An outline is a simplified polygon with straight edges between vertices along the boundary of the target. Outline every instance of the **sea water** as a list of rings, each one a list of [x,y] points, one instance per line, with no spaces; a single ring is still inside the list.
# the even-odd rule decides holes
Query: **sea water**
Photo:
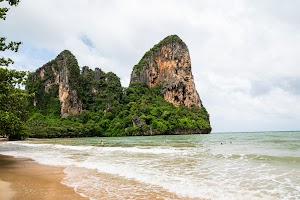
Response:
[[[255,133],[214,133],[206,135],[180,135],[141,137],[79,138],[21,141],[0,143],[0,154],[30,158],[42,164],[65,167],[64,172],[66,176],[62,183],[73,187],[78,193],[91,199],[190,199],[279,199],[300,199],[300,132],[259,132]]]

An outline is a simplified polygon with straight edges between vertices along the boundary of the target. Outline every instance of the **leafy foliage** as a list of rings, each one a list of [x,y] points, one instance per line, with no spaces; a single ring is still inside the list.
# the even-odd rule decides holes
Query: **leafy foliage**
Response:
[[[9,9],[5,7],[6,8],[0,8],[0,19],[1,19],[5,20],[6,18],[6,14],[9,10]],[[19,0],[0,0],[0,2],[7,1],[11,7],[12,6],[14,5],[15,7],[19,2]]]
[[[211,130],[209,122],[209,117],[204,107],[200,109],[196,107],[189,109],[183,106],[179,107],[175,107],[170,102],[165,101],[161,93],[162,87],[158,85],[151,88],[145,84],[139,83],[133,83],[127,88],[121,88],[120,79],[112,72],[106,73],[99,69],[92,70],[85,66],[81,69],[80,84],[82,88],[81,94],[84,110],[77,116],[72,115],[67,118],[61,119],[59,115],[53,115],[42,112],[33,111],[28,122],[28,126],[32,137],[45,137],[49,138],[56,137],[110,136],[124,136],[166,134],[193,133],[209,133]]]
[[[87,67],[83,67],[82,72],[81,81],[81,85],[83,90],[80,95],[83,101],[83,108],[91,111],[96,112],[100,110],[104,111],[113,110],[115,105],[119,103],[122,93],[122,89],[119,77],[115,74],[111,72],[105,73],[100,69],[96,67],[95,71],[91,70]]]
[[[27,74],[24,72],[19,72],[15,70],[11,70],[4,68],[0,68],[0,128],[0,135],[8,135],[10,139],[22,139],[27,137],[26,126],[24,123],[26,121],[28,113],[27,111],[28,101],[29,94],[25,91],[17,87],[24,83],[24,78]]]
[[[4,37],[0,37],[0,51],[10,50],[16,52],[17,52],[21,43],[22,42],[16,42],[12,41],[8,43],[6,43],[6,38]],[[0,60],[0,67],[3,66],[7,66],[14,63],[12,59],[8,58],[9,59],[5,59],[4,57],[1,57]],[[6,14],[9,10],[9,8],[0,8],[0,19],[5,20],[6,18]],[[14,6],[12,5],[16,6],[19,2],[19,0],[6,0],[9,4],[9,5]],[[3,2],[5,0],[0,0],[0,2]]]
[[[26,72],[20,72],[15,70],[11,70],[4,68],[13,63],[13,60],[9,58],[5,59],[3,56],[0,60],[0,135],[5,135],[9,137],[9,139],[23,139],[29,136],[28,135],[26,124],[24,122],[26,121],[28,112],[27,113],[28,99],[29,95],[26,91],[20,88],[24,83],[26,75]],[[17,52],[21,43],[21,42],[13,42],[6,43],[6,37],[0,37],[0,51],[4,51],[9,50]],[[6,14],[9,9],[7,8],[0,8],[0,19],[5,20],[6,18]],[[19,2],[19,0],[5,0],[12,6],[16,6]],[[4,0],[0,0],[1,3]]]

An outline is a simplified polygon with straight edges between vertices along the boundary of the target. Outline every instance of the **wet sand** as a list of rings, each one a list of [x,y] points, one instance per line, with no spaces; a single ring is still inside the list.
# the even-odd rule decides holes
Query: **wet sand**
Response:
[[[11,156],[1,155],[0,151],[0,200],[70,200],[86,200],[89,198],[85,198],[76,193],[72,187],[69,187],[61,183],[66,176],[63,172],[64,168],[38,164],[34,161],[28,158],[16,158]],[[101,184],[97,194],[88,194],[95,199],[155,199],[160,200],[167,199],[180,200],[178,199],[191,200],[199,200],[199,198],[191,198],[178,196],[175,194],[167,191],[162,188],[138,182],[134,180],[103,173],[96,173],[92,170],[82,169],[78,169],[83,172],[83,176],[90,173],[95,176],[95,180],[99,179]],[[85,191],[78,187],[76,191],[80,193]],[[95,183],[95,187],[99,187],[99,183]]]
[[[59,167],[55,167],[37,164],[37,163],[30,159],[24,158],[16,158],[8,156],[0,155],[0,199],[3,200],[54,200],[52,199],[61,200],[65,200],[69,199],[76,200],[84,200],[88,199],[81,196],[75,192],[73,188],[67,186],[62,184],[61,182],[65,175],[63,172],[63,168]]]

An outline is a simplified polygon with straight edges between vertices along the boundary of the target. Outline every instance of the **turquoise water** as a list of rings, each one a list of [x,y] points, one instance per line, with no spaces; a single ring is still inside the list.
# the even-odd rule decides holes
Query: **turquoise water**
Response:
[[[63,183],[73,187],[79,193],[92,199],[139,199],[153,195],[157,198],[164,199],[186,199],[190,198],[209,199],[300,199],[300,132],[259,132],[255,133],[215,133],[207,135],[187,135],[165,136],[137,137],[93,138],[78,138],[43,140],[36,140],[21,142],[0,143],[0,153],[13,156],[28,157],[42,164],[64,166],[66,175]]]

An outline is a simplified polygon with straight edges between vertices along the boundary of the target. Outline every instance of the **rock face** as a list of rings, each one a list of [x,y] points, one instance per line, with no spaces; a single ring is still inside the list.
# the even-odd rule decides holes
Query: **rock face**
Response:
[[[90,69],[86,66],[83,66],[81,74],[81,79],[82,91],[84,91],[82,95],[83,105],[83,109],[88,110],[100,111],[108,112],[114,103],[119,102],[123,92],[123,89],[121,85],[120,79],[117,75],[112,72],[106,73],[99,68],[95,68],[95,70]]]
[[[191,69],[191,61],[188,49],[185,43],[176,35],[172,35],[167,37],[147,52],[140,61],[137,65],[135,65],[131,75],[131,83],[138,82],[142,83],[146,83],[148,86],[152,87],[158,84],[162,84],[163,88],[162,92],[165,100],[172,103],[173,105],[178,106],[183,105],[189,108],[194,105],[201,108],[202,104],[198,93],[195,87],[194,81]]]
[[[30,132],[34,137],[67,137],[98,136],[131,136],[177,134],[205,134],[211,132],[209,115],[202,103],[196,90],[191,69],[191,62],[187,46],[178,36],[173,35],[166,38],[145,54],[141,60],[133,69],[131,76],[131,82],[129,88],[123,88],[119,77],[113,72],[104,72],[99,68],[91,69],[87,66],[83,66],[80,70],[76,59],[71,52],[66,50],[62,52],[54,59],[28,75],[26,86],[28,93],[33,95],[32,103],[29,108],[32,115],[28,121]],[[59,117],[69,117],[58,123]]]
[[[62,52],[53,60],[36,70],[32,77],[37,81],[41,82],[42,87],[44,87],[44,91],[38,91],[34,100],[34,104],[35,106],[40,103],[42,103],[38,101],[47,101],[46,97],[42,98],[44,96],[44,92],[47,93],[53,92],[54,89],[54,95],[58,96],[60,104],[60,113],[61,117],[66,117],[71,114],[76,115],[81,112],[82,108],[82,103],[80,98],[79,100],[77,89],[79,82],[78,78],[80,74],[79,66],[76,59],[70,51],[66,50]],[[48,99],[49,102],[52,99]],[[43,102],[44,104],[47,102]]]

